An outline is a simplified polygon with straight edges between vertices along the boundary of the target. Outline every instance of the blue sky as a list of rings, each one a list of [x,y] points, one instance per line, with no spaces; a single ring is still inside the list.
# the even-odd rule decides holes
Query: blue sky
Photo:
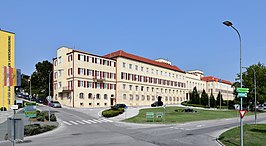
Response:
[[[21,68],[23,73],[30,74],[34,71],[36,62],[47,60],[51,61],[56,55],[56,50],[61,46],[75,47],[77,49],[99,55],[104,55],[121,49],[127,52],[151,59],[164,58],[170,60],[175,65],[184,70],[200,69],[204,72],[206,76],[210,75],[234,82],[236,75],[239,71],[239,42],[237,34],[232,28],[227,27],[222,24],[223,21],[228,20],[232,21],[234,25],[241,33],[243,50],[243,66],[249,66],[259,62],[266,63],[266,37],[265,0],[248,1],[238,0],[225,0],[221,1],[209,0],[168,0],[164,1],[154,0],[94,0],[47,0],[43,1],[29,0],[11,0],[7,1],[1,1],[0,18],[0,29],[10,31],[16,33],[16,67]]]

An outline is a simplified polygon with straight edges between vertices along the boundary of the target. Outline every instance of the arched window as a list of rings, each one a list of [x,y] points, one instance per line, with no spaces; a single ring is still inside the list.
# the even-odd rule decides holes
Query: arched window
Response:
[[[147,96],[147,100],[149,101],[150,100],[150,96],[148,94]]]
[[[84,93],[80,93],[79,96],[80,99],[83,99],[84,97]]]
[[[166,95],[165,97],[165,101],[168,101],[168,97]]]
[[[139,95],[136,95],[136,100],[139,100]]]
[[[175,101],[175,97],[173,97],[173,101]]]
[[[155,96],[152,96],[152,101],[156,100],[155,99]]]
[[[92,93],[89,93],[88,95],[88,99],[92,99]]]
[[[104,94],[104,99],[107,100],[108,99],[108,95],[106,94]]]
[[[123,94],[123,100],[126,100],[126,94]]]
[[[133,100],[133,96],[134,95],[130,94],[130,100]]]
[[[100,93],[96,94],[96,99],[100,99],[100,94],[98,94]]]
[[[172,101],[172,97],[169,97],[169,101]]]
[[[179,101],[179,97],[177,97],[177,101]]]
[[[143,94],[141,99],[144,100],[145,100],[145,96]]]

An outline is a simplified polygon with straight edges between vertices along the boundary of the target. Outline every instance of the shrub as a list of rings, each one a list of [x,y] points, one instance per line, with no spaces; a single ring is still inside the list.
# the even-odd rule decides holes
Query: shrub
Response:
[[[24,126],[24,134],[25,136],[29,136],[39,134],[44,132],[49,131],[57,127],[53,125],[48,125],[40,126],[40,124],[31,124],[33,125],[28,125]]]
[[[104,111],[103,110],[102,115],[105,117],[113,117],[118,115],[124,112],[117,110],[109,109]]]
[[[50,121],[54,121],[52,122],[57,121],[55,114],[51,114],[50,117]]]
[[[45,119],[45,117],[40,115],[36,118],[38,122],[39,121],[42,121],[42,123]]]

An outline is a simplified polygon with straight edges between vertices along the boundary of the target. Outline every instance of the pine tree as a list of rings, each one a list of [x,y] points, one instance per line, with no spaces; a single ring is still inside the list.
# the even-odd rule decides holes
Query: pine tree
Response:
[[[216,107],[216,102],[214,97],[212,93],[211,92],[210,99],[210,107]]]
[[[208,99],[209,99],[208,95],[204,89],[203,90],[203,91],[201,95],[201,104],[205,106],[208,106]]]
[[[222,94],[219,92],[216,99],[218,99],[216,101],[216,105],[219,106],[220,106],[220,97],[221,99],[221,107],[223,105],[223,101]]]

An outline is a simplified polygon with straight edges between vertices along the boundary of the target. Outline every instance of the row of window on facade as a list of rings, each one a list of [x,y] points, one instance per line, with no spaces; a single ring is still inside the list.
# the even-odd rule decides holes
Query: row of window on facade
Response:
[[[121,72],[121,79],[129,80],[134,81],[143,82],[156,84],[165,85],[179,87],[185,88],[185,83],[173,81],[161,79],[145,76],[133,74]]]
[[[115,73],[100,71],[88,69],[82,68],[78,68],[78,74],[80,75],[84,75],[91,76],[95,77],[99,79],[105,78],[116,79],[116,75]],[[69,69],[68,73],[69,72],[68,76],[69,75],[72,75],[72,69],[73,68]]]
[[[106,83],[96,82],[92,82],[88,81],[78,80],[78,87],[90,88],[103,89],[108,89],[112,90],[114,89],[115,91],[116,87],[116,84]]]
[[[87,62],[98,64],[103,65],[114,67],[116,67],[116,62],[114,61],[109,60],[98,57],[91,56],[83,54],[78,54],[78,60],[82,61]],[[72,54],[68,55],[68,60],[69,62],[73,60]]]
[[[158,99],[155,99],[155,96],[151,96],[147,95],[148,96],[142,95],[141,96],[141,100],[139,95],[135,95],[135,99],[136,101],[140,100],[145,101],[151,101],[149,100],[154,101]],[[180,100],[182,103],[182,98],[180,97],[171,97],[165,96],[165,97],[161,99],[164,101],[175,101],[179,102]],[[127,95],[128,94],[123,94],[123,100],[134,100],[134,96],[131,94],[130,93],[128,98]]]
[[[98,93],[94,95],[92,93],[88,93],[87,96],[88,99],[93,99],[94,100],[95,99],[100,100],[101,98],[101,94]],[[81,92],[80,94],[79,92],[79,97],[80,99],[84,99],[85,98],[85,94]],[[104,100],[108,100],[108,94],[104,94],[103,97]],[[114,98],[114,94],[111,94],[110,98]]]
[[[170,77],[178,79],[183,79],[186,77],[184,76],[172,73],[165,72],[157,70],[155,72],[154,69],[149,70],[149,68],[146,68],[146,73],[147,73],[151,72],[149,73],[154,74],[156,73],[156,75],[159,75],[159,71],[161,76]],[[144,72],[144,68],[143,66],[139,67],[138,65],[135,65],[135,69],[136,71],[140,70],[140,71]],[[131,69],[133,69],[133,65],[132,64],[128,64],[128,68]],[[123,69],[124,68],[126,68],[126,64],[124,61],[122,64]]]
[[[205,88],[205,84],[201,83],[199,83],[195,82],[195,83],[190,81],[189,83],[187,80],[187,85],[189,89],[191,89],[195,87],[199,90],[201,90],[205,89],[204,86]]]
[[[172,94],[170,93],[174,94],[178,94],[179,92],[179,90],[170,89],[166,89],[160,88],[162,89],[156,88],[156,93],[167,93]],[[135,86],[135,91],[140,91],[138,90],[148,92],[152,91],[150,92],[155,92],[155,88],[153,87],[146,87],[146,91],[144,86],[140,86],[140,89],[138,85]],[[133,85],[128,85],[128,88],[131,92],[133,89]],[[123,84],[123,90],[127,90],[126,84]],[[182,92],[180,89],[180,94],[182,94]],[[183,91],[183,94],[185,94],[185,91]]]
[[[89,101],[88,106],[96,106],[94,105],[98,106],[102,106],[100,105],[102,104],[98,103],[95,104],[90,102]],[[81,102],[80,101],[80,106],[84,107],[82,106],[87,106],[83,104],[85,103]],[[107,106],[107,103],[104,103],[104,106]]]

